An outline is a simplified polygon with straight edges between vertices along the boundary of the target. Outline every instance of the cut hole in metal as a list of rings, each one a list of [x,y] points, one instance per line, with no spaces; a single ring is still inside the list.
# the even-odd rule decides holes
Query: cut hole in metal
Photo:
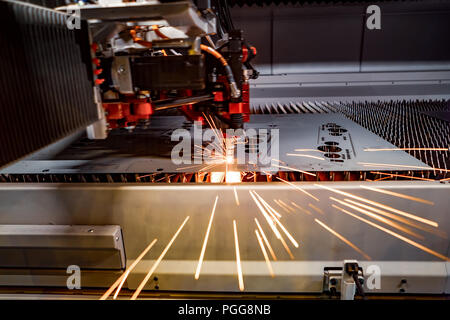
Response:
[[[336,153],[328,153],[324,154],[325,157],[334,159],[339,158],[340,158],[340,155]]]
[[[341,148],[336,146],[328,145],[322,145],[317,148],[318,150],[329,153],[330,152],[339,152],[343,149]]]

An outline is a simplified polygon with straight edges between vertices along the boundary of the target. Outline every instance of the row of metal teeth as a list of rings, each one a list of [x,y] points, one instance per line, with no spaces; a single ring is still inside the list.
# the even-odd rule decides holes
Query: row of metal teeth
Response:
[[[210,183],[212,174],[208,172],[180,173],[158,173],[128,173],[106,174],[9,174],[0,174],[0,183]],[[278,182],[282,180],[294,182],[299,181],[367,181],[390,180],[435,180],[443,177],[437,175],[432,171],[413,171],[391,172],[363,171],[321,172],[316,172],[315,176],[308,175],[297,172],[280,171],[272,175],[269,175],[258,172],[241,172],[241,182]]]
[[[424,113],[429,112],[450,112],[450,101],[440,100],[417,100],[413,101],[399,100],[386,101],[340,102],[339,101],[329,102],[307,101],[282,103],[278,102],[252,105],[251,112],[256,114],[325,113],[339,112],[360,125],[371,131],[385,140],[400,148],[448,148],[450,144],[450,123]],[[433,168],[450,169],[450,151],[432,151],[410,150],[410,154]]]

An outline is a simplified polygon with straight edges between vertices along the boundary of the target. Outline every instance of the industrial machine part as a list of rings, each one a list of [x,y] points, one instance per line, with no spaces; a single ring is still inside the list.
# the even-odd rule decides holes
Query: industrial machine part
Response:
[[[262,7],[251,1],[155,1],[129,2],[100,0],[77,3],[56,0],[50,9],[46,1],[30,0],[34,5],[18,1],[2,1],[2,57],[8,62],[0,80],[6,89],[2,99],[0,170],[0,255],[0,293],[18,287],[66,287],[68,265],[80,265],[83,290],[101,298],[136,298],[160,291],[247,294],[309,294],[323,298],[334,292],[345,299],[419,294],[434,298],[450,294],[449,261],[450,122],[449,5],[446,1],[412,2],[385,1],[377,4],[382,12],[381,29],[367,29],[367,4],[344,1],[340,4],[266,1]],[[170,158],[179,141],[173,138],[178,129],[193,137],[213,132],[218,140],[189,143],[187,162],[194,162],[209,143],[217,143],[226,152],[213,155],[219,163],[176,163]],[[273,160],[265,164],[248,160],[254,150],[265,150]],[[373,270],[379,270],[378,286],[367,286]],[[244,149],[245,163],[236,162],[239,145]],[[239,133],[258,132],[253,138],[239,140]],[[228,135],[228,128],[243,129]]]

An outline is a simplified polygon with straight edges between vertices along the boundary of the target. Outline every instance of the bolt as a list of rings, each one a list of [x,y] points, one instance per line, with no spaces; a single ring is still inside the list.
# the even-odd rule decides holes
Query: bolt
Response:
[[[337,284],[337,280],[335,278],[331,278],[333,279],[330,279],[330,284],[332,285],[336,285]]]

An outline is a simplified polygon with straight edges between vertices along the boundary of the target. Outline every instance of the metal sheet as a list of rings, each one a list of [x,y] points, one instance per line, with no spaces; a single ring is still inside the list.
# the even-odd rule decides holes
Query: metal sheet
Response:
[[[397,148],[389,143],[340,114],[334,113],[324,114],[253,115],[250,123],[246,124],[246,128],[265,129],[279,129],[280,137],[280,156],[275,160],[281,160],[291,167],[303,170],[322,171],[357,171],[380,170],[380,166],[367,166],[359,163],[378,163],[397,164],[412,166],[411,170],[427,170],[428,166],[406,153],[395,151],[378,153],[364,152],[364,148]],[[113,134],[105,141],[89,142],[84,148],[77,144],[73,149],[69,149],[57,158],[58,160],[21,161],[0,171],[5,174],[60,173],[131,173],[154,172],[194,172],[207,165],[191,167],[187,164],[175,165],[170,158],[171,148],[178,142],[171,142],[171,134],[177,128],[185,127],[192,132],[192,126],[186,122],[184,117],[173,116],[169,117],[156,117],[152,119],[150,127],[144,131],[139,131],[127,133]],[[338,153],[338,159],[324,157],[318,152],[295,152],[295,149],[315,149],[324,146],[326,142],[335,142],[342,151]],[[256,168],[252,165],[238,165],[235,170],[244,171],[254,171],[267,170],[267,168]],[[303,157],[287,156],[288,153],[299,153],[321,157],[326,160]],[[347,131],[333,136],[333,129],[325,126],[332,123],[342,127],[338,130]],[[218,166],[204,171],[224,171],[225,167]],[[405,170],[404,167],[389,166],[385,170]],[[284,172],[290,169],[279,169]],[[311,108],[308,104],[305,108]]]
[[[365,258],[316,223],[314,219],[318,219],[359,247],[375,261],[396,262],[397,272],[393,264],[385,271],[390,284],[383,285],[381,292],[397,292],[396,286],[403,277],[411,280],[410,292],[442,292],[444,287],[443,269],[436,263],[437,269],[418,267],[408,274],[409,262],[437,262],[444,262],[436,257],[339,211],[331,207],[330,196],[343,197],[313,184],[294,183],[299,187],[317,197],[320,202],[285,184],[276,183],[268,184],[253,184],[225,185],[110,185],[106,184],[61,186],[41,184],[37,185],[11,184],[0,186],[0,224],[114,224],[121,225],[129,264],[155,237],[159,240],[145,258],[144,267],[158,257],[186,216],[191,216],[154,275],[162,279],[160,288],[171,290],[238,290],[236,277],[232,268],[235,257],[232,219],[237,221],[240,250],[245,272],[249,273],[248,289],[272,292],[288,292],[317,291],[320,272],[325,261],[341,261],[345,259],[365,260]],[[358,195],[437,222],[442,233],[450,233],[450,223],[448,213],[450,184],[427,182],[348,182],[320,184]],[[255,190],[282,215],[281,221],[300,245],[296,248],[287,240],[294,256],[292,263],[280,242],[270,229],[249,194],[248,190]],[[281,264],[275,268],[279,274],[273,279],[269,276],[254,231],[256,227],[254,217],[259,220]],[[193,268],[199,256],[214,200],[217,194],[219,199],[205,255],[205,272],[198,281],[193,281]],[[425,239],[417,239],[409,235],[401,234],[435,251],[448,256],[449,240],[442,234],[424,232],[413,229]],[[378,187],[431,201],[434,205],[421,203],[359,188],[360,185]],[[317,276],[313,282],[301,277],[301,270],[296,263],[318,260],[317,268],[307,271]],[[303,209],[286,212],[273,201],[278,198],[292,207],[294,202]],[[142,278],[142,268],[131,280],[129,286],[134,287]],[[186,268],[180,271],[175,261],[182,261]],[[235,202],[234,186],[238,192],[239,206]],[[290,270],[291,274],[283,279],[282,270]],[[215,268],[215,262],[224,264],[224,268]],[[417,282],[413,282],[414,274],[422,279]],[[147,288],[154,288],[154,282],[150,282]],[[182,272],[179,277],[172,272]]]
[[[426,165],[403,151],[371,152],[364,152],[366,148],[397,148],[391,144],[340,114],[334,113],[326,114],[306,114],[296,115],[292,114],[282,115],[253,115],[251,121],[248,125],[249,128],[274,128],[280,130],[279,159],[284,162],[283,166],[309,171],[353,171],[380,170],[380,166],[373,166],[364,164],[367,163],[396,164],[415,167],[430,168]],[[405,170],[404,166],[386,166],[386,170]],[[297,149],[306,149],[315,151],[294,151]],[[326,153],[316,152],[321,150],[332,150]],[[304,109],[312,106],[303,104]],[[320,159],[312,158],[307,156],[319,157]],[[296,156],[292,154],[298,154],[303,156]],[[338,152],[330,152],[334,149]]]

